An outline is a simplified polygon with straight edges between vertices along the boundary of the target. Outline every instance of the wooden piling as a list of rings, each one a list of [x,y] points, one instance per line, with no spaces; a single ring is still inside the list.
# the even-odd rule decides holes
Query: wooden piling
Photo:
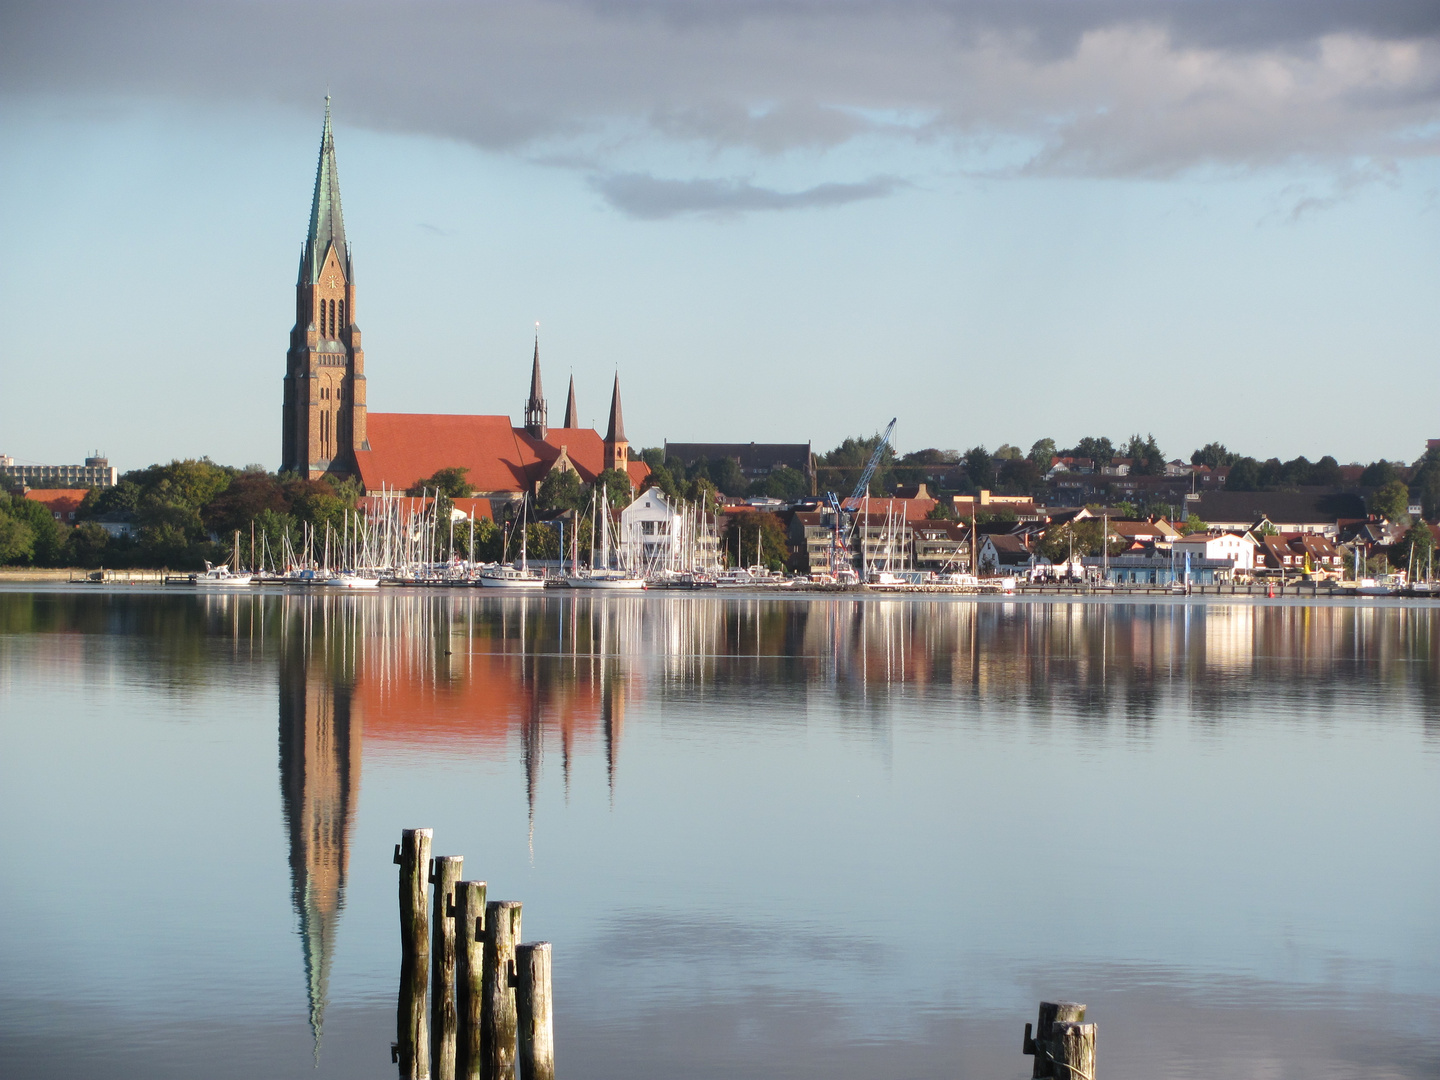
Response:
[[[402,842],[395,847],[394,861],[399,867],[399,899],[402,945],[401,977],[397,1003],[397,1036],[394,1052],[403,1080],[428,1080],[430,1053],[427,1017],[429,958],[427,887],[432,829],[415,829],[402,831]]]
[[[463,858],[459,856],[438,856],[433,859],[429,880],[434,887],[431,920],[431,1054],[433,1075],[438,1080],[455,1080],[457,1020],[456,995],[456,942],[455,925],[451,913],[455,905],[455,886],[462,876]]]
[[[426,1009],[428,967],[423,957],[402,956],[399,992],[397,996],[397,1038],[392,1050],[392,1060],[398,1063],[400,1080],[428,1080],[430,1073],[430,1059]]]
[[[456,1075],[459,1080],[479,1080],[481,1073],[481,1019],[483,995],[483,936],[486,906],[487,884],[482,881],[460,881],[455,886],[454,906],[449,910],[453,918],[455,942],[457,1029],[456,1054]]]
[[[1023,1047],[1023,1053],[1034,1056],[1032,1078],[1047,1078],[1055,1076],[1052,1059],[1051,1032],[1057,1022],[1081,1022],[1085,1019],[1086,1005],[1068,1001],[1048,1002],[1043,1000],[1039,1005],[1038,1017],[1033,1038],[1031,1025],[1026,1023]]]
[[[407,829],[402,832],[402,842],[395,847],[394,862],[401,867],[399,878],[399,901],[402,941],[402,954],[417,957],[425,955],[428,961],[423,966],[428,972],[429,934],[427,899],[427,882],[433,831],[429,829]]]
[[[514,1080],[517,1051],[517,1013],[512,978],[515,971],[516,948],[521,935],[521,903],[513,901],[491,901],[486,904],[484,932],[483,983],[481,1019],[481,1080]]]
[[[1095,1080],[1096,1056],[1096,1023],[1058,1022],[1051,1028],[1052,1063],[1056,1080]]]
[[[515,983],[518,1035],[518,1061],[520,1080],[555,1080],[553,1021],[551,989],[551,944],[546,941],[518,945],[516,952],[516,976]]]

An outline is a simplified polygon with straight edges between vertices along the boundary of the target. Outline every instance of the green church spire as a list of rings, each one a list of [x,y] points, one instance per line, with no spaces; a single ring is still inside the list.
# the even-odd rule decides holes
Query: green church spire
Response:
[[[345,268],[346,278],[350,277],[349,255],[345,236],[330,114],[330,98],[327,93],[324,123],[309,228],[299,284],[312,284],[316,282],[329,249],[333,245]]]

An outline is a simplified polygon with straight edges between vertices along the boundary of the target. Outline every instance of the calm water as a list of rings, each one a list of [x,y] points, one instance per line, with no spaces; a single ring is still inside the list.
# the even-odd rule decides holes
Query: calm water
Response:
[[[0,1074],[10,1077],[389,1077],[399,948],[392,849],[402,827],[433,826],[436,854],[460,853],[494,898],[523,900],[525,938],[553,940],[560,1073],[573,1078],[1028,1078],[1019,1038],[1041,997],[1085,1000],[1099,1026],[1100,1080],[1166,1077],[1440,1077],[1440,607],[761,599],[687,595],[497,599],[483,593],[229,596],[97,590],[0,593]]]

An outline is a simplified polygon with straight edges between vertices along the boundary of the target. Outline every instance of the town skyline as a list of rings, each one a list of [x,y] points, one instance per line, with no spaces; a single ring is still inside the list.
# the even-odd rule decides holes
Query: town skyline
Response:
[[[582,424],[603,425],[609,379],[621,369],[636,447],[679,441],[809,441],[819,448],[874,431],[897,414],[899,449],[997,447],[1002,441],[1153,433],[1173,457],[1217,439],[1254,457],[1414,460],[1437,430],[1423,404],[1440,388],[1440,270],[1433,256],[1440,170],[1424,139],[1405,150],[1390,137],[1433,111],[1377,113],[1369,136],[1355,103],[1280,101],[1281,112],[1314,128],[1313,153],[1285,143],[1267,157],[1230,144],[1238,114],[1180,130],[1179,159],[1163,167],[1077,165],[1077,128],[1063,138],[1069,171],[1040,154],[987,164],[953,129],[946,150],[891,130],[847,130],[810,150],[793,130],[766,149],[753,128],[786,113],[763,105],[764,81],[724,86],[722,99],[753,103],[744,139],[703,152],[653,124],[604,162],[545,137],[565,115],[593,117],[572,100],[514,99],[551,110],[512,137],[466,128],[466,119],[496,120],[486,99],[445,97],[433,76],[407,67],[408,91],[436,108],[427,124],[408,97],[387,114],[371,74],[344,68],[265,94],[250,60],[202,92],[179,65],[142,92],[130,65],[209,26],[175,27],[145,6],[134,8],[145,44],[62,90],[26,59],[3,88],[7,261],[0,346],[12,392],[0,408],[1,451],[30,462],[73,461],[97,447],[124,469],[187,456],[276,467],[275,392],[283,373],[288,284],[312,175],[314,135],[327,76],[333,93],[373,397],[396,411],[520,416],[532,324],[542,323],[542,356],[554,384],[576,377]],[[1431,37],[1378,25],[1313,26],[1298,16],[1270,42],[1199,44],[1185,27],[1168,27],[1170,53],[1238,63],[1309,41],[1434,52]],[[89,57],[85,44],[59,40],[52,17],[35,16],[20,35],[66,71]],[[617,115],[651,115],[672,85],[658,75]],[[1156,132],[1105,135],[1105,154],[1156,152]],[[836,85],[812,72],[784,100],[813,100]],[[1354,78],[1320,60],[1312,72],[1343,98]],[[1079,63],[1100,31],[1090,26],[1066,47]],[[675,44],[695,43],[683,26],[645,26]],[[67,403],[61,423],[32,404],[40,394]],[[192,402],[219,393],[223,423]],[[564,41],[584,19],[562,4]],[[605,24],[633,47],[642,31]],[[884,96],[858,78],[855,101]],[[1174,98],[1160,110],[1194,121]]]

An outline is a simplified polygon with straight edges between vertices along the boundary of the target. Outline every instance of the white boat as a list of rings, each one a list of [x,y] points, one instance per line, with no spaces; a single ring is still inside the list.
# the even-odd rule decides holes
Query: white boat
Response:
[[[519,525],[521,540],[519,565],[497,565],[480,569],[477,576],[480,586],[490,588],[533,590],[543,589],[547,583],[541,573],[528,568],[527,552],[528,518],[528,495],[522,502],[522,513]]]
[[[578,589],[615,590],[644,590],[647,586],[645,579],[628,575],[622,571],[608,570],[602,569],[565,577],[564,581],[568,587]]]
[[[527,589],[543,589],[546,583],[542,574],[538,571],[510,566],[501,565],[493,567],[486,567],[478,571],[477,579],[480,586],[488,588]]]
[[[370,589],[379,587],[380,581],[379,576],[371,576],[355,573],[340,573],[323,581],[326,586],[354,589]]]
[[[213,567],[207,561],[205,573],[192,575],[191,579],[197,587],[212,588],[235,588],[252,586],[253,575],[249,573],[235,573],[227,566]]]
[[[600,548],[596,551],[594,532],[592,528],[591,568],[583,571],[577,566],[572,566],[572,573],[563,579],[567,587],[578,589],[605,590],[644,590],[647,586],[645,579],[626,569],[615,569],[608,566],[612,560],[611,535],[608,504],[603,495],[592,496],[592,522],[598,517],[600,524]]]

